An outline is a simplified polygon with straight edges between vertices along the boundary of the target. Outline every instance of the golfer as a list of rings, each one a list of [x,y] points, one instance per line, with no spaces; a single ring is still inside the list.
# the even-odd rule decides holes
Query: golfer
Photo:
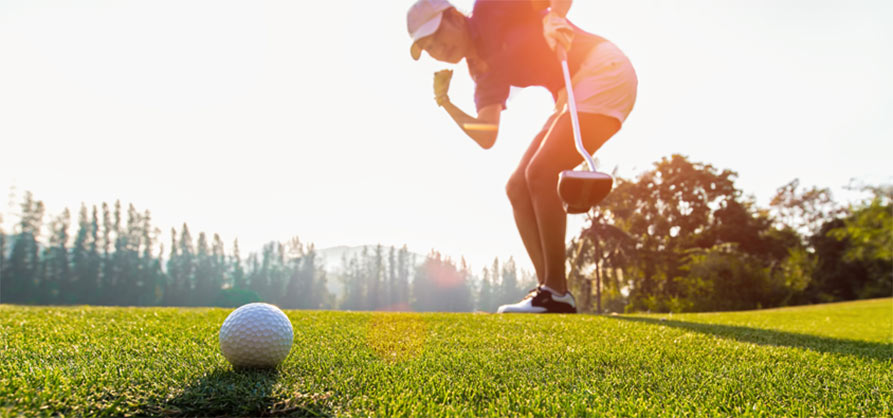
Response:
[[[539,285],[518,303],[499,307],[498,313],[576,313],[575,299],[567,289],[565,262],[566,213],[557,191],[559,172],[578,166],[583,160],[576,149],[566,97],[563,75],[557,51],[566,50],[584,147],[592,154],[619,130],[632,109],[636,98],[637,78],[630,61],[615,45],[605,39],[582,30],[565,19],[572,1],[492,0],[477,0],[469,17],[458,11],[446,0],[418,0],[410,9],[407,16],[408,31],[412,39],[411,54],[417,61],[423,51],[436,60],[456,64],[464,58],[475,85],[474,97],[476,117],[466,113],[451,102],[447,93],[453,71],[443,70],[434,74],[434,95],[437,104],[442,107],[466,134],[484,149],[492,147],[497,137],[501,111],[505,110],[510,87],[544,86],[552,93],[556,108],[531,143],[508,180],[506,190],[521,238],[535,268]]]

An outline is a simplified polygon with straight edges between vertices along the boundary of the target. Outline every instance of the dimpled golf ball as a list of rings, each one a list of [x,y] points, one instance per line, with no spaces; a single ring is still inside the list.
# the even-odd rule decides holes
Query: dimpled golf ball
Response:
[[[219,345],[224,356],[234,367],[275,367],[285,359],[289,352],[293,341],[293,329],[291,323],[287,317],[278,307],[264,303],[251,303],[242,306],[230,313],[223,323],[219,333]]]

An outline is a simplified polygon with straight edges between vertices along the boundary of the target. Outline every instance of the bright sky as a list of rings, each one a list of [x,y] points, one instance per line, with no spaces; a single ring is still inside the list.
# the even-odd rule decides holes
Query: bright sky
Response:
[[[551,96],[542,87],[513,91],[496,146],[485,152],[464,136],[432,98],[432,72],[449,66],[424,57],[418,63],[411,59],[404,15],[412,1],[312,1],[132,0],[76,1],[6,0],[0,3],[0,187],[22,191],[31,190],[55,216],[64,208],[117,200],[150,210],[167,243],[169,228],[187,222],[193,232],[218,232],[229,245],[238,236],[244,254],[270,240],[284,240],[296,235],[321,247],[368,244],[403,245],[423,253],[433,248],[452,256],[466,255],[476,272],[494,257],[514,256],[522,267],[530,268],[503,187],[520,156],[551,110]],[[777,187],[799,176],[803,185],[829,187],[839,196],[851,177],[872,183],[891,182],[893,149],[893,1],[788,0],[726,1],[705,0],[619,1],[577,0],[568,15],[576,25],[614,41],[630,58],[639,76],[638,101],[624,128],[597,155],[605,171],[618,167],[621,175],[635,176],[663,156],[676,153],[739,172],[738,186],[765,206]],[[472,111],[472,85],[463,62],[457,66],[451,91],[454,102]],[[569,236],[579,231],[581,216],[569,219]],[[15,208],[2,207],[8,232]],[[470,11],[472,0],[454,1],[461,10]]]

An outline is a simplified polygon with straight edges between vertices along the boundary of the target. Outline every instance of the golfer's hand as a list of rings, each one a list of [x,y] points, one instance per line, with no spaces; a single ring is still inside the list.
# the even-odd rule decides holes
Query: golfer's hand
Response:
[[[556,46],[561,45],[565,51],[569,51],[574,37],[574,31],[567,19],[550,12],[543,19],[543,35],[549,47],[556,52]]]
[[[448,101],[448,91],[453,72],[452,70],[442,70],[434,73],[434,82],[433,84],[435,99],[438,105],[441,106]]]

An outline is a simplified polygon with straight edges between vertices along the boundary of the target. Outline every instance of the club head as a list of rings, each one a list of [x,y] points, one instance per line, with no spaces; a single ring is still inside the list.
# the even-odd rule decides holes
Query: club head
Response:
[[[566,212],[570,214],[576,214],[588,212],[594,206],[601,202],[610,192],[613,186],[613,177],[604,173],[593,171],[582,171],[566,170],[559,174],[558,191],[559,195],[563,202]]]

